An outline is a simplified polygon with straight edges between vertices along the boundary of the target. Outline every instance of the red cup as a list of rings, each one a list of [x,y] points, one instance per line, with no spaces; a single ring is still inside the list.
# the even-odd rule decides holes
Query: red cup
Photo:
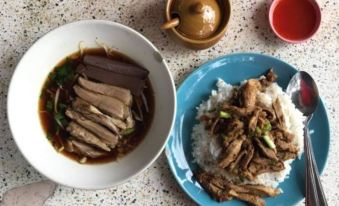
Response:
[[[309,39],[318,31],[321,21],[321,10],[319,4],[314,0],[273,0],[270,6],[269,11],[269,20],[270,26],[274,33],[282,40],[289,43],[300,43],[305,41]],[[308,28],[309,32],[302,34],[301,33],[297,34],[292,32],[299,32],[303,25],[305,27],[305,22],[309,23],[306,25],[310,26],[310,22],[313,22],[312,28]],[[304,15],[302,19],[307,21],[296,21],[296,19],[300,18],[302,14]],[[285,17],[282,19],[278,19],[278,13],[274,13],[279,11],[279,17]],[[290,6],[296,6],[289,9],[287,3]],[[284,26],[278,26],[279,23]],[[312,14],[306,12],[313,12]],[[287,35],[289,31],[291,34]],[[293,14],[297,14],[294,17]],[[313,18],[307,18],[311,16]],[[297,12],[299,10],[302,12]],[[298,13],[293,13],[293,11]],[[308,8],[314,8],[312,9]]]

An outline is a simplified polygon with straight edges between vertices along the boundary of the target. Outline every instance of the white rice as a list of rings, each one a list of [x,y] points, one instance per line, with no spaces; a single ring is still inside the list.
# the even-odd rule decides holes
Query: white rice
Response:
[[[210,134],[205,129],[204,123],[201,122],[193,127],[192,138],[193,139],[192,144],[194,161],[205,171],[220,175],[235,181],[239,181],[238,177],[231,176],[226,172],[228,171],[218,168],[217,161],[222,149],[215,139],[210,137]],[[274,101],[278,98],[280,100],[288,131],[296,136],[293,142],[299,149],[299,158],[303,152],[303,125],[304,117],[301,112],[297,110],[288,95],[282,91],[281,87],[274,83],[263,92],[259,92],[257,95],[258,102],[259,101],[267,106],[271,106]],[[217,90],[212,90],[209,99],[203,102],[197,107],[198,113],[196,118],[199,119],[201,115],[202,115],[209,111],[217,108],[219,104],[230,99],[232,94],[233,86],[224,82],[222,79],[218,79],[217,84]],[[284,162],[285,170],[279,172],[269,173],[265,173],[257,176],[257,178],[253,181],[247,181],[242,183],[256,184],[260,184],[272,187],[277,187],[280,182],[284,181],[284,179],[288,178],[291,168],[290,164],[294,161],[292,160],[288,160]]]

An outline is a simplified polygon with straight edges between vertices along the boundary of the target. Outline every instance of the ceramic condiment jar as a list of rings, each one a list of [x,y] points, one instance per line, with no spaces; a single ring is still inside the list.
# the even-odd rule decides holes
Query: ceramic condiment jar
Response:
[[[230,18],[231,9],[230,8],[230,4],[228,0],[168,0],[166,8],[166,14],[165,18],[166,22],[160,28],[169,30],[182,43],[190,48],[197,49],[205,49],[215,44],[223,35],[225,33],[227,24]]]

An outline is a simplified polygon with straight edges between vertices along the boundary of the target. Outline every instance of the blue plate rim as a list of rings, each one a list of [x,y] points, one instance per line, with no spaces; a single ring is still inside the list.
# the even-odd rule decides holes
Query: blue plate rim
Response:
[[[211,59],[201,65],[193,71],[188,74],[178,85],[176,90],[177,94],[182,88],[184,83],[190,78],[200,71],[202,68],[207,66],[211,64],[216,61],[218,61],[224,58],[228,58],[234,56],[242,55],[249,56],[259,56],[272,59],[276,61],[278,61],[290,67],[294,72],[295,73],[299,71],[296,67],[276,57],[271,56],[266,54],[250,52],[235,52],[237,53],[232,53],[220,56],[213,59]],[[200,205],[200,204],[192,194],[187,191],[185,187],[181,184],[178,182],[180,182],[177,175],[174,174],[176,174],[175,169],[172,165],[170,161],[171,155],[168,154],[168,151],[172,151],[169,148],[169,143],[172,138],[174,130],[175,127],[173,127],[169,138],[166,144],[165,151],[166,158],[172,174],[175,178],[176,182],[189,198],[195,202],[196,204]],[[324,167],[319,171],[320,175],[322,175],[328,164],[328,158],[330,149],[331,135],[330,124],[327,113],[327,109],[326,104],[323,103],[321,96],[319,99],[319,105],[323,106],[325,110],[325,118],[328,123],[325,128],[328,132],[329,136],[329,143],[326,147],[326,157],[324,165]],[[294,204],[297,205],[304,200],[302,199],[298,203]]]

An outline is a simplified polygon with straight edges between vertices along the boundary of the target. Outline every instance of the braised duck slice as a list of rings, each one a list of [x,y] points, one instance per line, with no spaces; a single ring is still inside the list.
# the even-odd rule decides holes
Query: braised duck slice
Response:
[[[77,67],[76,72],[80,74],[83,74],[90,78],[101,82],[104,83],[128,89],[132,92],[133,95],[139,96],[144,88],[145,84],[145,80],[134,76],[130,76],[124,75],[99,68],[92,66],[88,65],[86,66],[81,64]]]
[[[220,202],[228,200],[231,200],[232,198],[228,193],[228,189],[224,187],[226,180],[223,179],[218,177],[214,177],[214,176],[206,172],[197,172],[199,173],[195,173],[195,177],[196,177],[198,181],[205,190],[216,200]]]
[[[232,197],[239,199],[246,202],[250,205],[263,205],[266,203],[259,197],[267,196],[272,197],[278,195],[281,190],[261,185],[251,185],[247,184],[243,185],[239,185],[235,184],[228,180],[220,176],[217,176],[206,172],[200,171],[196,173],[195,172],[195,176],[204,189],[215,199],[218,201],[223,201],[232,199]]]
[[[254,138],[254,140],[260,151],[263,155],[273,160],[277,161],[278,159],[276,155],[276,151],[265,146],[260,139],[256,138]]]
[[[233,115],[235,115],[241,117],[245,117],[251,113],[253,111],[254,107],[252,108],[244,108],[231,105],[229,103],[225,102],[222,106],[222,109],[232,114]]]
[[[89,120],[79,113],[74,111],[70,109],[67,109],[65,113],[68,117],[76,122],[80,125],[94,134],[103,142],[111,148],[114,148],[118,142],[118,136],[110,132],[110,131],[98,124]]]
[[[277,80],[277,76],[273,71],[273,69],[269,69],[269,70],[265,76],[265,78],[260,79],[260,84],[261,82],[262,87],[267,87],[271,85],[271,84]]]
[[[101,83],[97,83],[89,80],[84,79],[86,78],[79,77],[78,80],[79,85],[86,89],[97,93],[115,98],[119,100],[128,106],[130,106],[132,102],[132,95],[130,91],[130,90],[123,88],[110,85]]]
[[[241,167],[243,170],[247,170],[248,166],[254,155],[254,148],[252,144],[249,144],[246,148],[246,155],[242,159],[240,163]]]
[[[267,119],[271,122],[274,122],[276,119],[275,113],[273,109],[270,107],[268,107],[263,104],[259,102],[257,102],[257,107],[261,109],[261,111],[259,115],[259,116]]]
[[[68,137],[70,138],[66,139],[64,144],[65,150],[71,153],[75,152],[74,146],[73,145],[70,139],[73,138],[71,139],[76,139],[73,137]]]
[[[299,150],[297,146],[296,147],[293,143],[287,142],[286,142],[280,139],[276,139],[275,141],[275,145],[276,145],[278,150],[281,151],[287,151],[293,153],[298,153]]]
[[[237,169],[239,168],[239,164],[243,157],[246,155],[247,151],[244,150],[240,152],[235,161],[232,162],[227,168],[227,170],[232,172],[237,173]]]
[[[241,149],[242,144],[244,140],[243,138],[240,138],[236,139],[229,145],[224,153],[222,158],[218,165],[222,168],[226,168],[232,162],[236,159]]]
[[[282,109],[281,104],[279,98],[277,98],[276,101],[273,102],[272,106],[274,110],[278,121],[278,125],[282,128],[285,129],[286,127],[284,115],[282,111]]]
[[[282,152],[278,152],[277,155],[278,158],[283,161],[291,159],[295,159],[298,155],[299,154],[287,151],[280,151]]]
[[[259,206],[265,206],[265,201],[261,198],[259,196],[247,194],[245,193],[239,193],[233,190],[230,190],[229,193],[232,196],[238,199],[246,202],[250,204],[248,205]]]
[[[127,118],[130,114],[130,109],[124,104],[120,101],[115,98],[103,95],[86,90],[77,85],[76,84],[73,88],[77,96],[78,96],[89,103],[99,108],[100,109],[104,112],[116,118],[122,119],[123,120]]]
[[[237,119],[233,120],[227,125],[227,136],[224,136],[223,145],[226,149],[230,143],[234,140],[240,136],[244,133],[244,123]]]
[[[252,79],[250,79],[245,83],[241,89],[242,89],[242,100],[243,106],[244,108],[248,108],[250,109],[255,107],[256,101],[257,92],[260,90],[261,90],[261,85],[258,80]]]
[[[82,156],[93,158],[96,158],[108,155],[108,153],[104,151],[100,150],[85,143],[78,141],[73,138],[72,140],[67,140],[70,142],[67,144],[71,144],[73,148],[73,152],[74,152]]]
[[[85,101],[79,98],[76,98],[76,100],[72,102],[72,108],[80,113],[89,119],[105,126],[117,134],[119,133],[119,128],[123,130],[124,130],[128,128],[125,122],[122,121],[118,119],[104,114],[95,107],[91,105]]]
[[[241,185],[229,184],[229,188],[232,190],[233,190],[238,193],[245,194],[253,195],[263,197],[269,196],[267,197],[272,197],[276,196],[280,194],[280,190],[275,188],[265,186],[261,185],[253,185],[247,184]]]
[[[255,176],[259,174],[270,172],[277,172],[281,171],[285,169],[284,163],[281,161],[276,161],[271,159],[263,158],[257,156],[253,158],[249,165],[248,170],[251,173]]]
[[[91,55],[85,55],[83,59],[84,63],[90,65],[103,69],[116,73],[130,76],[134,76],[139,78],[144,79],[148,76],[149,72],[149,71],[139,66],[111,59],[103,57]]]
[[[240,185],[237,187],[241,187],[248,191],[249,192],[243,192],[246,193],[254,195],[263,196],[273,197],[278,195],[282,192],[279,189],[265,186],[261,185],[251,185],[248,184],[244,185]]]
[[[77,139],[79,140],[87,143],[101,149],[105,151],[110,151],[111,149],[103,142],[96,136],[78,124],[72,121],[72,122],[69,123],[66,129],[69,133]]]
[[[279,127],[271,131],[272,137],[273,135],[276,139],[280,139],[287,142],[292,142],[294,138],[294,135],[291,133],[287,131],[285,130],[287,129],[279,128]]]
[[[259,116],[259,115],[261,111],[260,109],[256,109],[255,111],[254,109],[253,115],[249,118],[248,125],[248,129],[249,133],[251,133],[255,132],[256,129]]]

